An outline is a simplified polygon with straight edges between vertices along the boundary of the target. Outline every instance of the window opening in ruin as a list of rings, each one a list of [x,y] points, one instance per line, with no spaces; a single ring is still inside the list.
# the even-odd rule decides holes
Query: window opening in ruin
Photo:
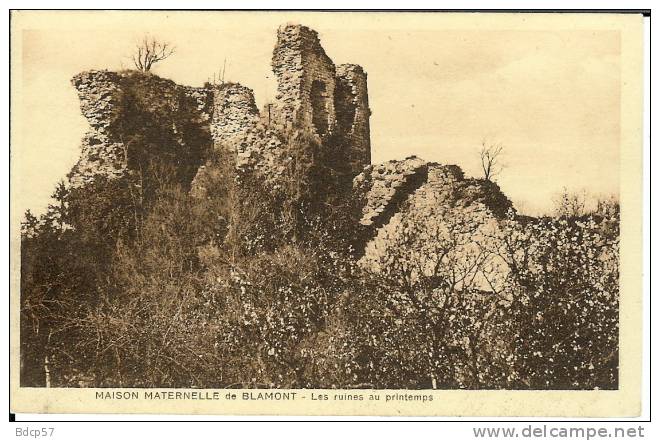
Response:
[[[356,101],[355,97],[352,93],[350,87],[339,83],[335,92],[335,110],[338,124],[342,131],[348,133],[354,125],[356,112]]]
[[[313,124],[318,135],[322,136],[327,133],[329,124],[329,100],[326,91],[326,85],[322,81],[316,80],[312,82],[311,90],[312,120]]]

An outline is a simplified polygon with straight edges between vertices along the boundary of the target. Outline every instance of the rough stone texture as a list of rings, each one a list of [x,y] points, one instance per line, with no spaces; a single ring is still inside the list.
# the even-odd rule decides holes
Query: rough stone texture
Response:
[[[131,144],[146,131],[152,134],[149,154],[174,156],[178,167],[189,169],[181,175],[188,180],[192,194],[203,197],[207,194],[205,186],[222,172],[208,154],[212,151],[229,160],[230,167],[236,174],[258,172],[265,180],[265,190],[276,189],[292,164],[307,163],[316,170],[329,170],[353,183],[353,195],[362,207],[362,215],[356,228],[356,244],[364,264],[377,266],[380,258],[400,237],[399,225],[412,222],[421,227],[428,242],[454,220],[463,218],[462,225],[476,225],[480,228],[496,228],[512,205],[495,184],[488,181],[466,178],[458,166],[428,163],[416,157],[371,166],[367,75],[359,65],[347,64],[336,67],[321,46],[316,32],[299,24],[280,27],[272,62],[279,86],[276,99],[261,115],[256,106],[253,91],[239,84],[226,84],[201,88],[185,87],[149,74],[130,72],[89,71],[77,75],[72,81],[79,94],[81,111],[90,123],[90,131],[83,137],[81,158],[70,173],[71,185],[83,185],[101,175],[113,179],[131,172]],[[322,203],[329,189],[311,180],[298,183]],[[312,149],[305,144],[310,137],[316,141]],[[416,252],[425,250],[422,242]]]
[[[279,84],[275,101],[266,111],[270,113],[268,119],[273,127],[287,134],[295,130],[303,131],[315,137],[326,153],[342,163],[340,167],[326,163],[341,175],[348,174],[348,182],[370,163],[370,129],[369,124],[370,110],[368,104],[367,75],[360,66],[353,64],[340,65],[337,69],[322,47],[316,32],[304,26],[288,24],[278,29],[278,41],[273,54],[272,65]]]
[[[100,133],[107,134],[109,128],[113,126],[119,115],[119,107],[122,97],[122,93],[120,85],[121,79],[121,75],[115,72],[101,71],[89,71],[78,74],[72,79],[72,83],[77,90],[80,102],[80,108],[83,115],[88,121],[92,129]]]
[[[273,68],[278,80],[278,93],[275,101],[267,110],[268,115],[261,115],[256,107],[252,90],[239,84],[230,84],[201,88],[186,87],[156,76],[132,71],[119,72],[91,71],[80,73],[72,81],[79,94],[81,110],[92,129],[83,138],[81,159],[69,175],[72,185],[79,186],[91,181],[97,175],[113,178],[123,176],[130,168],[128,141],[135,130],[136,118],[127,116],[127,106],[140,106],[150,121],[144,122],[148,126],[153,125],[155,120],[163,124],[162,130],[167,133],[164,149],[184,152],[182,156],[192,168],[199,155],[184,153],[200,146],[190,146],[191,131],[209,132],[213,151],[234,155],[237,169],[241,171],[257,171],[276,188],[278,179],[291,160],[301,162],[296,150],[287,149],[287,140],[313,137],[323,150],[327,163],[312,164],[322,169],[332,169],[349,182],[370,162],[369,120],[366,74],[358,65],[343,65],[338,70],[321,46],[316,32],[302,25],[284,25],[278,31],[278,41],[273,54]],[[183,112],[187,124],[174,124]]]
[[[413,156],[401,161],[393,160],[380,164],[367,166],[363,172],[354,179],[354,190],[364,198],[363,214],[359,224],[373,229],[377,229],[384,225],[387,221],[398,208],[398,204],[426,181],[428,169],[427,164],[419,158]]]
[[[439,165],[431,162],[429,169],[427,184],[420,188],[419,194],[423,195],[431,203],[450,204],[461,207],[474,206],[483,211],[487,210],[497,218],[504,218],[512,207],[512,203],[501,191],[498,185],[488,180],[471,178],[465,178],[461,169],[455,165]]]
[[[213,89],[213,101],[211,111],[210,131],[213,142],[213,150],[220,155],[229,155],[232,159],[238,172],[247,172],[256,171],[260,172],[267,182],[274,186],[278,176],[283,172],[285,166],[284,149],[282,142],[275,131],[265,126],[256,106],[253,91],[239,84],[224,84]],[[216,172],[209,163],[200,168],[192,183],[193,194],[199,197],[205,197],[206,193],[203,182],[208,181],[207,176]]]
[[[144,114],[151,114],[163,124],[162,130],[178,145],[168,147],[179,149],[182,153],[192,147],[185,143],[190,126],[203,126],[208,123],[210,116],[210,95],[207,89],[180,86],[171,81],[162,79],[152,75],[135,72],[111,72],[93,70],[76,75],[71,81],[79,95],[81,112],[90,124],[90,130],[84,135],[80,159],[69,174],[69,181],[74,188],[90,182],[98,175],[111,179],[121,177],[129,170],[128,141],[137,122],[127,113],[131,106],[141,105]],[[185,117],[186,127],[177,126],[175,116],[185,112],[193,113]]]
[[[401,160],[394,160],[382,164],[367,166],[362,173],[354,179],[354,192],[361,200],[363,208],[360,224],[362,229],[361,237],[362,243],[358,245],[358,249],[364,249],[366,260],[373,259],[383,248],[386,241],[396,236],[396,229],[403,219],[414,215],[416,219],[432,220],[438,212],[437,207],[452,208],[478,223],[484,223],[488,219],[501,219],[505,216],[512,205],[496,184],[485,180],[466,178],[459,166],[428,163],[414,156]],[[421,213],[428,213],[427,217],[417,217]],[[451,211],[445,210],[444,215]]]
[[[278,87],[275,101],[274,120],[278,127],[288,130],[295,128],[307,130],[320,138],[325,138],[334,131],[336,123],[334,104],[335,82],[335,66],[320,44],[317,32],[304,26],[288,24],[279,28],[277,45],[274,50],[272,61],[273,70],[278,80]]]
[[[356,190],[366,198],[364,214],[361,224],[366,231],[361,249],[360,265],[373,271],[385,274],[393,267],[403,264],[418,271],[415,275],[434,276],[439,259],[449,266],[458,265],[457,270],[466,272],[467,278],[458,280],[456,289],[461,290],[464,282],[485,291],[500,290],[505,282],[508,270],[504,262],[491,253],[483,253],[484,249],[495,250],[499,246],[496,238],[501,236],[501,223],[512,206],[510,201],[501,192],[496,184],[485,180],[465,178],[461,169],[454,165],[441,165],[433,163],[425,163],[417,158],[410,158],[403,161],[391,161],[381,168],[368,167],[364,173],[355,178]],[[412,178],[414,185],[409,184]]]
[[[338,126],[342,144],[349,146],[348,159],[352,176],[359,174],[365,166],[371,163],[370,129],[369,120],[371,113],[368,102],[367,75],[360,66],[353,64],[345,64],[337,67],[337,78],[335,96],[335,107]]]
[[[125,146],[113,136],[114,129],[120,117],[120,106],[122,98],[121,81],[121,75],[115,72],[99,71],[88,71],[75,76],[71,81],[78,93],[82,115],[89,121],[90,129],[83,137],[81,149],[81,157],[68,176],[73,186],[80,186],[90,181],[98,174],[103,175],[112,179],[123,175],[126,170]]]
[[[259,122],[259,113],[256,106],[252,90],[239,84],[225,84],[214,89],[211,125],[211,133],[214,144],[214,149],[229,148],[237,149],[241,147],[245,133],[250,130],[255,128]]]
[[[94,180],[96,176],[101,175],[110,179],[115,179],[124,175],[127,170],[126,161],[124,160],[125,154],[125,147],[123,143],[110,141],[109,137],[101,132],[91,131],[85,134],[81,143],[81,157],[74,166],[69,174],[69,181],[73,187],[79,187]]]

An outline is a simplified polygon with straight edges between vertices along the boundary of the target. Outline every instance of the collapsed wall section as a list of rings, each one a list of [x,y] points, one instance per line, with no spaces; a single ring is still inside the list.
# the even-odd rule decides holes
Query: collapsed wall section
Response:
[[[382,227],[397,210],[402,200],[422,185],[427,180],[427,164],[419,158],[413,156],[402,161],[392,160],[384,163],[366,167],[363,172],[354,179],[354,188],[357,194],[363,198],[362,216],[360,220],[361,225],[373,230]]]
[[[359,265],[372,271],[386,275],[394,268],[404,265],[409,271],[410,280],[414,283],[426,277],[432,281],[452,284],[454,289],[460,290],[464,289],[499,292],[507,281],[508,268],[497,252],[503,232],[502,221],[512,208],[511,203],[495,183],[482,179],[466,178],[458,166],[426,163],[426,180],[414,188],[400,185],[395,192],[387,191],[386,181],[400,181],[401,167],[407,161],[398,161],[400,170],[390,167],[389,173],[362,180],[363,184],[371,180],[366,197],[368,207],[383,207],[371,224],[374,228],[369,229],[361,251]],[[384,223],[378,220],[390,212]]]

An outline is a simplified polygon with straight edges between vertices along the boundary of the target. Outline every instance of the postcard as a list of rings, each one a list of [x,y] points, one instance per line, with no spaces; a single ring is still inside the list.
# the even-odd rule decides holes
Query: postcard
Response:
[[[168,414],[626,417],[640,414],[642,362],[642,224],[643,22],[640,14],[592,13],[300,12],[14,10],[11,21],[11,411],[35,413],[164,413]]]

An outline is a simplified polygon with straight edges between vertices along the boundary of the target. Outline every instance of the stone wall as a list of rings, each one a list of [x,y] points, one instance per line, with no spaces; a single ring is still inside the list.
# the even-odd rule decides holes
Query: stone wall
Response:
[[[370,128],[369,124],[370,110],[368,104],[367,75],[359,65],[347,64],[336,67],[322,47],[316,32],[304,26],[288,24],[278,29],[278,41],[273,54],[272,64],[278,83],[278,90],[275,101],[271,107],[273,126],[279,130],[287,133],[293,130],[303,130],[317,138],[329,157],[344,163],[338,172],[346,173],[344,169],[349,169],[349,180],[361,172],[364,167],[370,163]]]
[[[272,64],[278,82],[276,99],[262,115],[257,109],[253,92],[247,87],[233,83],[197,88],[183,86],[147,73],[95,71],[83,72],[71,80],[79,95],[81,111],[91,126],[82,141],[82,155],[69,176],[72,186],[82,186],[100,176],[112,179],[128,175],[149,157],[163,159],[176,167],[182,180],[197,197],[210,197],[207,189],[230,169],[238,183],[243,173],[259,173],[265,191],[296,189],[320,207],[352,187],[352,196],[362,211],[355,233],[355,244],[363,263],[377,266],[402,236],[401,225],[412,225],[422,231],[423,240],[410,249],[423,259],[425,247],[450,227],[479,226],[465,235],[471,244],[473,232],[485,237],[509,211],[512,205],[496,184],[485,180],[466,178],[458,166],[428,163],[416,157],[371,166],[370,115],[366,72],[358,65],[346,64],[336,67],[323,49],[316,32],[301,25],[285,25],[279,29]],[[473,244],[465,248],[466,255],[475,251]]]
[[[209,150],[234,154],[237,168],[244,171],[257,170],[268,180],[277,180],[290,161],[298,163],[312,161],[311,166],[329,175],[344,176],[348,184],[370,161],[369,120],[366,74],[359,65],[342,65],[337,69],[320,44],[317,32],[301,25],[284,25],[278,31],[278,41],[273,53],[272,65],[278,81],[277,96],[266,118],[258,112],[252,90],[239,84],[226,84],[201,88],[181,86],[151,74],[132,71],[119,72],[93,71],[80,73],[72,81],[79,94],[81,110],[89,122],[90,130],[82,140],[82,157],[70,174],[72,185],[82,185],[98,175],[114,178],[124,175],[131,167],[131,140],[143,127],[159,126],[164,134],[160,147],[167,151],[177,151],[189,167],[199,167],[198,160],[203,162],[198,138],[210,137]],[[291,149],[287,144],[304,143],[306,139],[315,139],[313,149]],[[313,158],[299,158],[300,153],[305,155],[319,147]],[[137,117],[129,114],[131,110],[140,113]],[[184,119],[184,124],[173,123]]]
[[[321,140],[333,133],[336,125],[334,105],[335,81],[335,66],[320,44],[317,32],[304,26],[288,24],[279,28],[277,45],[274,50],[272,61],[273,70],[277,78],[278,86],[275,102],[275,120],[279,127],[289,131],[295,128],[306,130],[315,135]]]
[[[363,208],[360,224],[374,230],[386,224],[393,213],[398,210],[398,206],[408,195],[412,193],[427,180],[427,164],[419,158],[413,156],[401,161],[393,160],[380,164],[367,166],[362,173],[354,179],[354,191],[363,198]]]
[[[488,181],[465,178],[459,167],[427,163],[416,157],[370,166],[369,105],[366,73],[359,65],[345,64],[336,68],[321,46],[316,32],[303,26],[287,25],[280,28],[273,58],[273,68],[278,80],[278,90],[272,117],[265,120],[257,108],[252,90],[239,84],[230,83],[202,88],[185,87],[149,74],[134,72],[89,71],[78,75],[71,81],[79,93],[81,110],[91,127],[83,139],[81,158],[70,174],[72,185],[82,185],[100,175],[110,178],[120,177],[131,171],[131,157],[146,153],[130,151],[150,130],[157,138],[141,148],[156,149],[145,154],[171,156],[178,165],[191,171],[181,174],[197,194],[203,194],[204,174],[218,172],[209,169],[206,160],[210,151],[229,156],[237,172],[259,172],[268,188],[275,188],[292,162],[308,161],[316,170],[331,169],[339,173],[348,173],[353,180],[354,194],[363,206],[359,234],[364,248],[386,228],[412,202],[421,210],[426,203],[469,208],[475,212],[487,212],[500,219],[512,205],[496,185]],[[316,139],[322,152],[309,158],[295,157],[309,154],[309,148],[296,150],[295,145],[305,138],[295,134],[304,133]],[[312,197],[322,200],[329,189],[311,181],[299,183],[310,190]]]
[[[276,132],[268,128],[264,123],[256,106],[253,91],[245,86],[231,83],[213,87],[213,102],[211,110],[210,132],[213,143],[213,149],[219,156],[229,156],[238,172],[259,172],[265,180],[273,185],[284,169],[285,163],[283,144]],[[208,181],[206,175],[217,172],[210,169],[211,164],[206,164],[200,168],[193,182],[192,187],[194,194],[201,197],[205,196],[204,182]]]
[[[92,70],[77,75],[71,80],[79,95],[81,112],[89,123],[90,129],[83,137],[80,158],[69,174],[71,186],[81,186],[100,176],[112,179],[124,176],[130,168],[131,148],[137,132],[157,122],[158,127],[150,127],[154,131],[160,131],[166,148],[189,162],[192,157],[201,155],[204,148],[206,128],[211,116],[211,93],[206,89],[180,86],[171,81],[135,71],[113,72]],[[139,116],[131,112],[139,110]]]
[[[368,100],[367,76],[362,67],[354,64],[345,64],[337,67],[337,76],[335,96],[335,106],[337,122],[342,144],[349,146],[348,153],[348,159],[352,176],[358,175],[371,161],[370,129],[369,120],[371,113]]]
[[[259,122],[259,114],[252,90],[239,84],[224,84],[213,89],[213,98],[211,124],[211,132],[214,143],[214,149],[231,148],[236,150],[241,149],[245,132],[256,127]]]
[[[505,217],[512,204],[495,183],[481,179],[465,178],[462,170],[457,165],[443,165],[427,162],[413,156],[402,160],[394,160],[381,164],[367,166],[362,173],[354,179],[354,193],[363,208],[360,223],[360,240],[356,248],[364,250],[367,258],[381,248],[386,241],[396,235],[396,225],[407,217],[417,216],[421,213],[439,213],[438,207],[443,207],[443,214],[454,210],[478,223],[488,219],[501,219]]]

